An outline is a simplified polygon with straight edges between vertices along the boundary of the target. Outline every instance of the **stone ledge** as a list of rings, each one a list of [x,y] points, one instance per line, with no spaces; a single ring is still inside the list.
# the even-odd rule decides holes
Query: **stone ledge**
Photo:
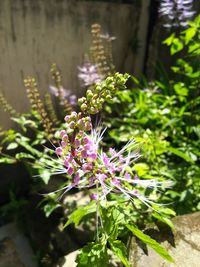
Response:
[[[173,233],[168,230],[149,229],[145,232],[150,235],[166,248],[169,253],[175,260],[176,264],[170,263],[160,257],[155,251],[148,247],[144,246],[138,242],[133,238],[131,245],[130,254],[130,260],[132,263],[131,267],[196,267],[200,267],[200,212],[187,215],[178,216],[172,219],[175,229]]]

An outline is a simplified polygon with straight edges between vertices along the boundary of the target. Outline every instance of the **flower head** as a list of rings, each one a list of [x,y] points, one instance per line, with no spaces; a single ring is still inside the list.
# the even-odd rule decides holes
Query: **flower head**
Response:
[[[162,0],[160,4],[160,6],[159,10],[160,16],[164,17],[165,21],[166,21],[164,25],[164,26],[168,28],[182,26],[182,27],[186,27],[188,23],[187,22],[195,13],[196,12],[192,11],[192,6],[193,0]]]
[[[159,188],[163,186],[163,182],[157,181],[152,179],[150,180],[142,180],[130,170],[130,166],[141,156],[136,148],[137,144],[134,140],[129,142],[118,152],[111,147],[108,152],[105,152],[100,149],[100,142],[103,136],[104,131],[91,130],[91,135],[86,134],[86,132],[74,130],[74,133],[67,134],[66,130],[62,130],[60,133],[61,141],[60,146],[55,148],[55,152],[58,157],[57,171],[54,174],[60,173],[68,175],[70,183],[62,189],[64,193],[75,187],[80,189],[87,188],[95,191],[90,194],[91,198],[99,201],[106,200],[109,194],[119,194],[127,200],[133,201],[134,198],[138,198],[148,206],[153,203],[150,199],[146,198],[140,191],[141,188]]]

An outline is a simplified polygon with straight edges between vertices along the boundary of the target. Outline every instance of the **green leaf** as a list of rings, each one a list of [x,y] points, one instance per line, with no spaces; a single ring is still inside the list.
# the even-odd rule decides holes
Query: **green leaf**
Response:
[[[188,94],[188,90],[184,85],[184,83],[178,82],[180,83],[176,83],[174,86],[174,89],[177,94],[181,96],[187,96]]]
[[[140,177],[145,175],[145,174],[149,172],[149,166],[145,163],[137,163],[133,166],[133,170],[137,172],[138,176],[140,176]]]
[[[173,55],[178,52],[182,50],[184,47],[183,43],[177,38],[175,38],[174,37],[173,42],[170,49],[171,55]]]
[[[89,205],[83,206],[81,207],[76,210],[70,215],[68,220],[64,226],[64,228],[68,226],[69,224],[74,223],[76,225],[78,225],[83,217],[91,213],[94,213],[96,210],[96,203],[97,202],[93,201],[88,204]]]
[[[121,207],[113,207],[112,213],[112,217],[114,224],[124,224],[126,220],[126,219],[123,208]]]
[[[23,147],[32,154],[38,156],[40,158],[42,154],[41,152],[34,148],[29,144],[30,140],[30,139],[24,136],[19,133],[17,133],[16,136],[16,141],[19,145]]]
[[[156,251],[161,257],[173,263],[175,263],[173,259],[165,249],[164,247],[163,247],[156,241],[147,235],[145,234],[141,231],[134,225],[126,225],[126,226],[137,238],[141,240],[146,244]]]
[[[106,246],[106,242],[102,241],[104,242],[98,243],[96,243],[92,242],[88,244],[81,249],[81,253],[78,256],[76,260],[77,264],[77,267],[101,267],[108,266],[108,258]]]
[[[18,146],[18,144],[14,142],[10,143],[7,147],[7,150],[11,150],[17,148]]]
[[[185,31],[185,43],[188,44],[191,39],[195,36],[196,32],[197,29],[193,27],[189,28]]]
[[[172,222],[169,218],[163,216],[158,213],[152,213],[152,216],[162,222],[166,224],[173,230],[174,228],[174,226]]]
[[[50,202],[46,204],[43,208],[44,212],[45,212],[45,216],[48,217],[49,217],[56,208],[60,207],[60,204],[56,204],[55,202]]]
[[[194,161],[191,157],[187,155],[183,152],[178,149],[171,147],[166,148],[169,149],[167,150],[178,156],[184,159],[185,160],[193,163]]]
[[[159,204],[159,206],[155,204],[151,206],[153,207],[153,208],[159,212],[163,214],[165,214],[171,216],[176,216],[176,212],[173,210],[164,206],[160,206]]]
[[[121,261],[124,265],[125,267],[129,267],[131,266],[128,260],[127,251],[126,247],[122,241],[118,240],[113,240],[115,241],[109,240],[109,243],[111,247],[111,249],[114,253]]]
[[[170,35],[167,39],[163,41],[163,44],[165,44],[169,46],[172,44],[175,37],[175,34],[174,33]]]

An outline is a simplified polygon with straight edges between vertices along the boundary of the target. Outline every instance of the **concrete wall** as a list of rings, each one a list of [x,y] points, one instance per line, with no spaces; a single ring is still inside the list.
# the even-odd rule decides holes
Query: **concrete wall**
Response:
[[[141,60],[144,60],[144,55],[141,49],[137,56],[138,50],[135,48],[137,43],[139,24],[139,18],[142,12],[143,16],[147,16],[147,7],[145,4],[145,10],[141,8],[141,1],[135,1],[135,4],[119,4],[100,2],[90,2],[66,0],[0,0],[0,89],[8,100],[15,108],[18,112],[23,112],[29,110],[29,104],[25,92],[23,84],[23,79],[28,75],[33,75],[37,80],[42,94],[48,90],[48,86],[51,82],[49,71],[52,62],[56,62],[61,70],[63,75],[63,83],[65,87],[74,91],[80,95],[81,89],[77,79],[77,66],[82,64],[83,60],[83,56],[89,47],[90,35],[90,25],[96,22],[101,24],[104,32],[108,32],[117,38],[114,44],[114,58],[118,70],[140,73],[142,68]],[[9,127],[11,124],[9,117],[0,106],[0,126]],[[145,31],[139,36],[141,44],[145,40],[146,32]],[[150,1],[145,0],[145,3]]]

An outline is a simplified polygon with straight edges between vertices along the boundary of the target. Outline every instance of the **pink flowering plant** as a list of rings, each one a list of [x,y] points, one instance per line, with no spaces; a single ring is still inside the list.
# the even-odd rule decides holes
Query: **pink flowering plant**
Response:
[[[45,161],[51,171],[51,175],[63,175],[67,177],[67,184],[49,194],[59,193],[61,199],[67,192],[73,189],[87,191],[89,196],[89,202],[84,206],[79,207],[69,215],[68,221],[66,222],[65,227],[72,223],[77,225],[89,216],[95,215],[95,228],[96,228],[94,241],[89,243],[81,249],[80,253],[77,258],[77,266],[109,266],[109,255],[113,253],[126,266],[130,266],[126,246],[121,237],[125,233],[131,233],[155,250],[164,258],[172,262],[174,261],[167,252],[161,245],[137,228],[135,223],[134,214],[135,210],[144,208],[158,212],[159,206],[155,204],[155,199],[145,193],[149,188],[155,197],[155,192],[163,189],[167,186],[167,182],[153,179],[143,180],[139,178],[132,168],[135,162],[140,156],[140,145],[135,140],[131,140],[122,148],[118,151],[111,147],[105,152],[101,146],[103,137],[106,130],[99,126],[93,127],[93,116],[102,110],[104,103],[112,100],[119,89],[126,89],[125,85],[130,75],[115,73],[113,76],[107,77],[104,81],[97,83],[93,90],[88,89],[86,93],[86,97],[79,99],[80,112],[73,111],[70,115],[65,115],[65,127],[59,132],[59,145],[55,146],[53,151],[56,156],[48,159],[47,154]]]

